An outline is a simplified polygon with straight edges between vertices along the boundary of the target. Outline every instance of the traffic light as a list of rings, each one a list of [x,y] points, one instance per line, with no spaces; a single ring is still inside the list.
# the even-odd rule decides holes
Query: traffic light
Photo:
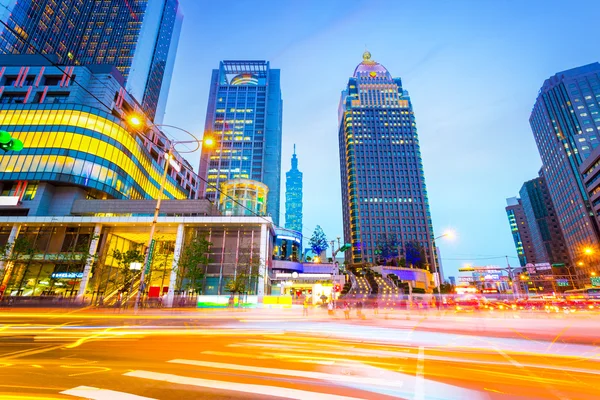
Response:
[[[334,289],[335,292],[340,292],[341,290],[341,286],[339,284],[335,284]]]
[[[10,151],[19,151],[23,149],[23,142],[18,139],[12,137],[10,133],[6,131],[0,131],[0,149],[5,152]]]

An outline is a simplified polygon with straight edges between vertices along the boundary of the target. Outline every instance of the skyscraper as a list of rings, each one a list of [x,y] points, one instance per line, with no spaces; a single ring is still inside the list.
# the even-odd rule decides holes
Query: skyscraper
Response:
[[[556,211],[556,218],[561,228],[571,260],[576,262],[585,256],[584,249],[590,246],[598,247],[598,230],[583,182],[579,167],[590,154],[599,144],[600,116],[600,63],[594,63],[588,65],[561,72],[546,80],[541,88],[530,117],[530,123],[543,163],[543,173],[548,189],[549,194]]]
[[[348,262],[375,262],[377,249],[384,242],[394,241],[393,246],[404,250],[408,245],[423,249],[427,259],[423,260],[433,267],[433,230],[414,115],[408,92],[402,89],[401,78],[393,78],[384,66],[371,60],[371,54],[365,51],[362,61],[356,68],[345,89],[342,93],[339,109],[339,145],[341,169],[343,214],[345,242],[353,244],[351,253],[346,255]]]
[[[519,193],[524,213],[526,218],[533,250],[534,257],[527,261],[534,263],[569,264],[569,258],[565,243],[549,193],[543,175],[524,183]]]
[[[536,258],[531,240],[530,229],[521,200],[518,197],[506,198],[507,205],[505,208],[509,222],[513,239],[519,260],[520,265],[523,267],[528,263],[532,262]]]
[[[5,20],[10,29],[4,27],[0,35],[0,52],[6,54],[32,54],[39,53],[56,55],[60,65],[77,65],[110,64],[116,66],[126,79],[126,89],[138,101],[149,118],[159,123],[164,113],[182,21],[178,0],[111,0],[97,1],[75,0],[10,0]]]
[[[268,186],[267,213],[271,215],[275,224],[279,225],[280,203],[281,156],[282,126],[282,102],[280,84],[280,69],[271,69],[268,61],[221,61],[218,69],[213,70],[212,74],[205,126],[205,133],[216,139],[216,146],[202,150],[199,169],[199,175],[207,180],[208,184],[202,183],[201,193],[207,198],[213,201],[219,201],[219,185],[224,181],[241,178],[259,181]]]
[[[294,144],[294,152],[291,161],[291,169],[286,174],[286,205],[285,228],[297,231],[302,233],[302,220],[303,216],[302,211],[303,204],[302,201],[303,195],[302,191],[303,187],[302,180],[303,174],[298,169],[298,160],[296,154],[296,147]]]

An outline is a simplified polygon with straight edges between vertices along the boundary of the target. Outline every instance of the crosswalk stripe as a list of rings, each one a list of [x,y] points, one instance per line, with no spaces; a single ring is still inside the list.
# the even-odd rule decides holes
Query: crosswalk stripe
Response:
[[[307,399],[316,400],[359,400],[358,398],[294,389],[274,386],[239,383],[227,381],[210,380],[199,378],[185,377],[172,374],[160,373],[140,370],[136,370],[123,374],[126,376],[187,385],[230,391],[249,393],[260,395],[279,397],[301,400]]]
[[[86,386],[79,386],[74,388],[60,392],[62,394],[81,397],[88,399],[97,400],[157,400],[157,399],[135,395],[123,392],[116,391],[92,387]]]
[[[351,383],[359,383],[371,385],[398,387],[402,386],[402,382],[394,382],[386,380],[366,377],[343,375],[309,371],[280,369],[269,368],[244,365],[231,364],[203,361],[179,359],[175,359],[168,362],[173,363],[191,365],[219,369],[225,369],[277,375],[282,375],[332,381]]]

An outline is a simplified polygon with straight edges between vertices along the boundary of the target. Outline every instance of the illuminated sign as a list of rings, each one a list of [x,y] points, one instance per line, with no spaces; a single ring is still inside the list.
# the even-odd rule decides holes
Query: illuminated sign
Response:
[[[19,196],[0,196],[0,206],[14,206],[18,205],[20,198]]]
[[[543,270],[551,270],[552,267],[551,266],[549,263],[536,263],[535,265],[534,263],[536,271]]]
[[[296,272],[292,273],[277,273],[275,278],[322,278],[329,279],[332,277],[331,274],[306,273],[301,273],[299,274]]]
[[[81,279],[83,276],[83,272],[55,272],[51,274],[51,278],[58,279]]]
[[[594,276],[596,277],[591,277],[591,284],[592,286],[596,287],[600,286],[600,277]]]
[[[283,236],[283,235],[281,236],[277,236],[277,239],[282,240],[289,240],[293,241],[300,242],[300,239],[295,237],[287,236]]]

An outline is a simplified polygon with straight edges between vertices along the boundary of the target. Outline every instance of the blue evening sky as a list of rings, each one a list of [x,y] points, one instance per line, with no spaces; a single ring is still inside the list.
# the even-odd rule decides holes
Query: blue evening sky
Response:
[[[450,227],[459,234],[455,241],[439,241],[445,276],[457,275],[457,268],[465,263],[506,265],[505,254],[513,266],[518,264],[505,212],[505,198],[517,195],[522,183],[536,176],[542,164],[527,119],[543,81],[558,71],[599,61],[598,23],[595,19],[600,13],[600,1],[478,1],[383,1],[323,0],[317,1],[267,0],[241,1],[180,0],[185,15],[165,121],[202,135],[204,125],[211,70],[223,59],[261,59],[270,61],[272,67],[281,69],[284,106],[283,129],[281,224],[283,225],[285,173],[290,167],[292,147],[296,142],[300,168],[304,175],[304,236],[310,236],[316,225],[321,225],[329,239],[343,236],[338,146],[337,111],[341,90],[345,87],[365,48],[396,77],[401,77],[412,99],[420,141],[435,233],[439,235]],[[197,170],[199,153],[187,157]]]

